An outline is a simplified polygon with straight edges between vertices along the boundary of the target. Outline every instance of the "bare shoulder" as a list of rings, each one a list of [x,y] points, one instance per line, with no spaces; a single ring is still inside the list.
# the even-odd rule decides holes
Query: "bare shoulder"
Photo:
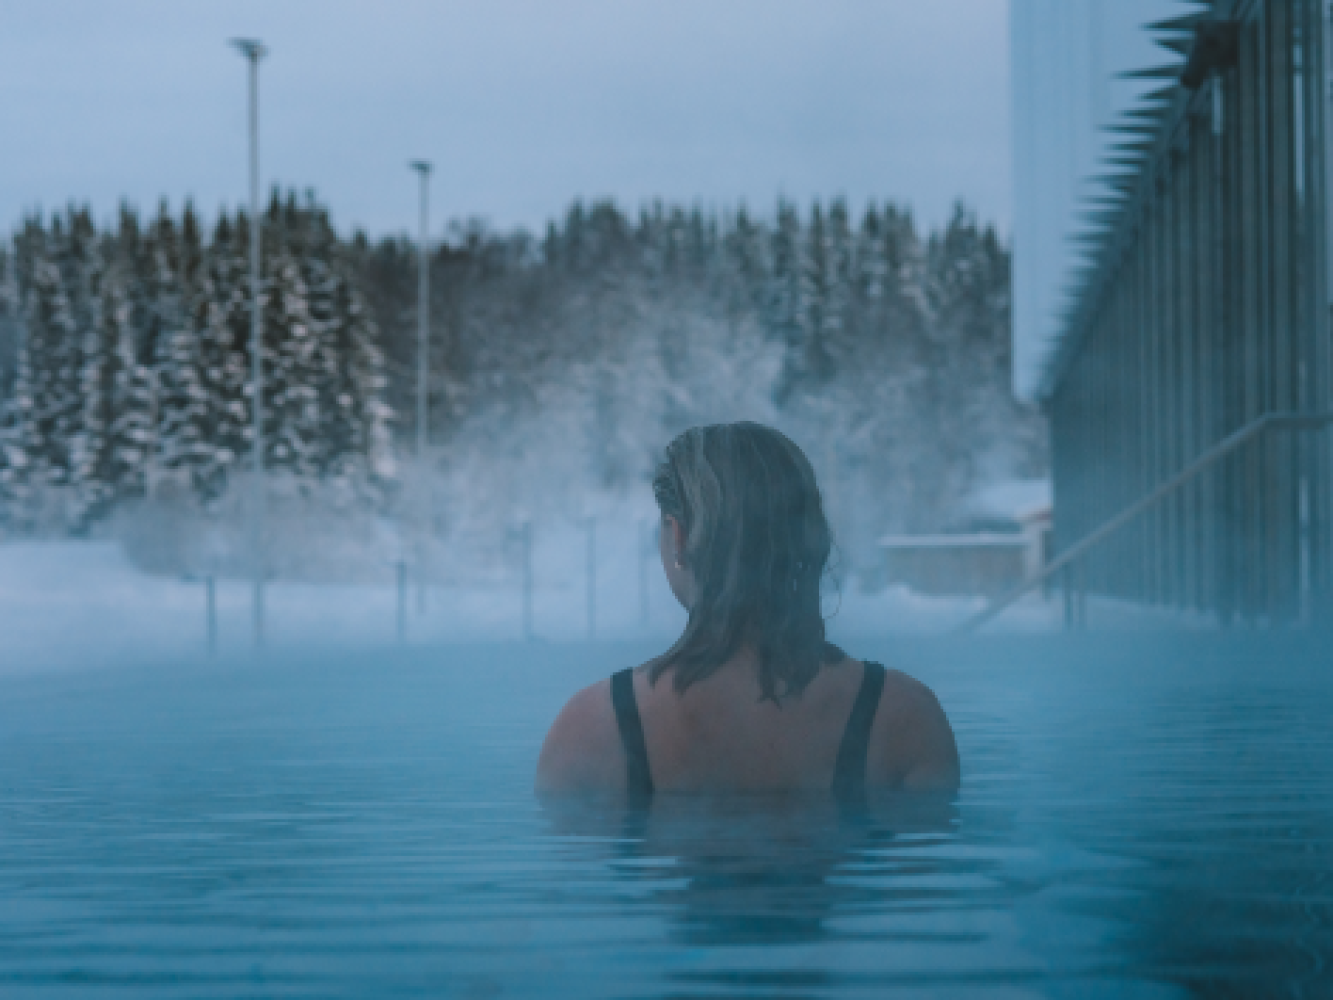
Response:
[[[538,794],[569,794],[623,791],[625,783],[625,759],[610,695],[610,681],[605,679],[581,690],[571,697],[553,723],[547,735],[539,757],[535,785]]]
[[[872,745],[875,749],[871,756],[870,771],[872,779],[907,789],[955,789],[960,783],[960,762],[952,728],[938,699],[929,687],[907,674],[889,668],[872,732]]]

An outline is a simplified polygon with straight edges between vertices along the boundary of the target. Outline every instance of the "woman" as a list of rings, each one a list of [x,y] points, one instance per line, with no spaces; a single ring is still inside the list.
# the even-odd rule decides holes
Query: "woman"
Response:
[[[820,605],[820,582],[830,550],[830,533],[811,466],[799,448],[781,433],[756,423],[741,423],[692,428],[670,444],[652,485],[661,513],[661,558],[672,591],[690,615],[683,634],[667,652],[635,670],[625,670],[574,695],[557,718],[542,747],[536,782],[538,793],[616,793],[641,802],[656,792],[750,792],[830,790],[840,798],[860,796],[867,788],[954,789],[959,783],[959,762],[952,730],[932,691],[904,674],[852,659],[826,640]]]

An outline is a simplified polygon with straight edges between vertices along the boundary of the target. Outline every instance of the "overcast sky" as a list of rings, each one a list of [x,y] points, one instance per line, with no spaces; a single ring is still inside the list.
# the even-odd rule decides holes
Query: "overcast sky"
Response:
[[[614,197],[631,207],[653,197],[769,210],[780,193],[800,201],[841,194],[858,206],[871,197],[909,203],[926,222],[937,222],[959,198],[1008,231],[1011,210],[1006,0],[268,0],[0,0],[0,227],[14,224],[25,210],[85,200],[105,219],[123,196],[143,208],[189,196],[207,213],[246,196],[245,66],[225,41],[240,34],[262,38],[272,50],[262,69],[262,170],[266,182],[315,188],[342,227],[362,226],[376,233],[415,227],[416,191],[408,159],[434,160],[433,219],[481,217],[498,227],[537,227],[576,198]]]

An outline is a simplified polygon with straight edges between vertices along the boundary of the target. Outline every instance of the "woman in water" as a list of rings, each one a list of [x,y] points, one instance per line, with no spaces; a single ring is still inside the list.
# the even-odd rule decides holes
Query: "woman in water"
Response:
[[[661,513],[661,558],[671,589],[690,617],[673,647],[637,669],[626,669],[573,695],[551,727],[540,756],[535,784],[539,793],[613,793],[641,802],[656,792],[765,792],[830,790],[838,798],[858,797],[868,789],[952,790],[959,782],[959,760],[951,727],[932,691],[910,677],[868,661],[853,660],[825,639],[819,585],[830,550],[830,533],[811,465],[798,447],[781,433],[756,423],[694,427],[670,443],[652,484]]]

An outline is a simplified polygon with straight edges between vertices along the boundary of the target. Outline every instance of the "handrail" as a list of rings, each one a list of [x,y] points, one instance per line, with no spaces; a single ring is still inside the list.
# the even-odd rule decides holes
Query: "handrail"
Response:
[[[1070,547],[1041,571],[996,600],[959,626],[958,633],[969,633],[983,626],[1017,601],[1079,558],[1096,545],[1215,463],[1253,438],[1272,430],[1312,430],[1333,425],[1333,412],[1307,414],[1287,413],[1268,414],[1253,421],[1224,438],[1142,499],[1133,504]]]

